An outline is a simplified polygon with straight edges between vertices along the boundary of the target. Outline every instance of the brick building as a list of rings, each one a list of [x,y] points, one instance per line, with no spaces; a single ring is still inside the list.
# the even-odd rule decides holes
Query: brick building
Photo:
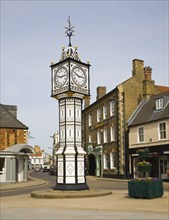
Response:
[[[0,104],[0,150],[2,150],[6,149],[6,148],[16,144],[27,144],[28,140],[27,136],[28,134],[28,127],[21,122],[17,119],[17,106],[11,105],[6,105]]]
[[[108,93],[106,93],[106,87],[97,87],[97,100],[90,105],[85,105],[86,108],[83,111],[83,143],[84,147],[87,152],[87,172],[92,175],[108,177],[126,178],[128,175],[128,143],[127,126],[126,122],[143,98],[147,98],[154,94],[160,93],[169,88],[155,85],[155,81],[152,78],[152,71],[151,67],[144,67],[144,60],[134,59],[132,63],[133,64],[132,71],[132,77],[121,83]]]
[[[44,166],[47,166],[49,170],[49,166],[51,165],[51,156],[43,150],[39,147],[41,146],[35,145],[34,148],[34,153],[29,155],[29,159],[31,166],[33,169],[38,168],[39,168],[39,170],[42,168],[44,168]]]
[[[29,154],[34,152],[33,148],[29,145],[27,144],[28,140],[27,136],[28,132],[28,127],[21,122],[17,119],[17,106],[11,105],[6,105],[0,104],[0,182],[3,183],[13,183],[18,182],[27,181],[28,171],[28,162]]]

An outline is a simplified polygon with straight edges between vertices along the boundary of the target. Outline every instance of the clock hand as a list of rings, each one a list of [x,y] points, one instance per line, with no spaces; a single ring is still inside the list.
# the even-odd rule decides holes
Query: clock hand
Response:
[[[60,75],[62,76],[58,75],[59,78],[61,78],[65,76],[67,75]]]
[[[67,75],[62,75],[61,78],[65,76]]]
[[[79,75],[75,72],[76,75],[81,78],[84,78],[84,76],[81,76]]]

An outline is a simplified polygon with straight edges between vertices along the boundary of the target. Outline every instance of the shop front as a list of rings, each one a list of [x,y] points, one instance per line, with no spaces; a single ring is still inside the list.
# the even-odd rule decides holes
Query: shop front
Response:
[[[149,151],[149,155],[147,159],[145,160],[151,163],[151,169],[150,176],[152,177],[156,177],[165,180],[169,180],[169,146],[167,145],[162,145],[158,146],[154,146],[148,147]],[[129,149],[129,161],[130,173],[132,177],[137,177],[139,173],[137,169],[137,165],[139,161],[138,153],[137,152],[139,148],[131,148],[133,149]]]

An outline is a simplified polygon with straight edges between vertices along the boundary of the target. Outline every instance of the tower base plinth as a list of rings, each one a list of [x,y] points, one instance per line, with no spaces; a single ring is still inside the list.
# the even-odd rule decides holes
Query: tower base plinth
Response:
[[[89,188],[87,184],[86,183],[82,183],[80,184],[56,184],[56,185],[53,189],[53,190],[57,190],[70,191],[74,191],[85,190],[89,190]]]

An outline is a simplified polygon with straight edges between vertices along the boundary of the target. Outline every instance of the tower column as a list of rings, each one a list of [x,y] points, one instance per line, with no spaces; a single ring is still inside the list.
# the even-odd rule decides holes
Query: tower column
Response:
[[[74,93],[70,98],[66,93],[58,96],[59,104],[59,135],[60,145],[58,151],[56,152],[57,158],[57,176],[56,185],[53,190],[82,190],[89,189],[86,183],[85,172],[85,157],[86,153],[82,147],[82,109],[83,95],[78,94]]]

